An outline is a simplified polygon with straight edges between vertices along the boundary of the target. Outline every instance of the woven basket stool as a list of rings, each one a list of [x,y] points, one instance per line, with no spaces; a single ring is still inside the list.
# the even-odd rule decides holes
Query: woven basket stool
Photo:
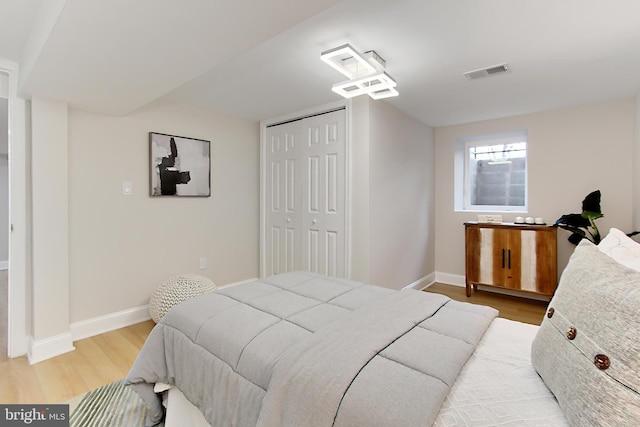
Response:
[[[154,322],[158,323],[162,318],[173,306],[193,297],[207,293],[217,289],[215,283],[206,277],[190,273],[186,273],[172,277],[159,286],[152,295],[149,302],[149,309],[150,315]]]

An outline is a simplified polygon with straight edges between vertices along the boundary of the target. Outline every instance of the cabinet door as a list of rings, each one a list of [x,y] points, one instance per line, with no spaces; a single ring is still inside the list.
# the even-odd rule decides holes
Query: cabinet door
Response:
[[[505,268],[507,261],[507,252],[503,253],[508,237],[504,230],[477,226],[470,226],[466,228],[466,279],[469,283],[491,285],[504,286],[505,280]],[[503,264],[503,255],[504,257],[504,267]]]
[[[549,228],[535,232],[535,245],[531,244],[527,246],[523,246],[523,251],[529,251],[528,258],[536,260],[530,267],[531,271],[523,272],[523,276],[527,274],[531,277],[522,289],[547,295],[553,295],[557,285],[557,228]]]
[[[477,284],[482,283],[480,279],[481,275],[481,262],[482,230],[480,227],[470,226],[465,227],[465,254],[466,258],[465,267],[466,282]]]
[[[517,229],[503,229],[493,229],[493,285],[516,289],[521,289],[521,231]]]

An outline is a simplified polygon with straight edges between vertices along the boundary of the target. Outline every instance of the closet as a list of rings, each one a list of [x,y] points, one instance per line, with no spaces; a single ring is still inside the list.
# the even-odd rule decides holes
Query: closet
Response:
[[[344,278],[346,274],[346,168],[346,113],[344,107],[339,109],[267,126],[262,140],[263,172],[263,237],[262,252],[263,271],[266,276],[296,270],[308,271]]]

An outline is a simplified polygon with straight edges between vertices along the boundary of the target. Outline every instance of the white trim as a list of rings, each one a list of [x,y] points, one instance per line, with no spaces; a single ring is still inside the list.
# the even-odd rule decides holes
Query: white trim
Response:
[[[9,240],[9,266],[8,307],[8,354],[10,358],[21,356],[28,353],[30,345],[27,328],[27,309],[26,292],[28,278],[27,269],[27,229],[30,225],[27,221],[27,186],[25,180],[27,163],[26,154],[26,101],[18,97],[19,64],[13,62],[0,59],[0,71],[8,73],[9,87],[9,200],[11,230]]]
[[[436,274],[437,273],[433,272],[402,288],[403,289],[411,289],[422,290],[432,285],[436,280]]]
[[[73,323],[69,326],[74,341],[80,340],[146,321],[151,318],[149,312],[148,305],[144,305],[97,317]]]
[[[259,219],[259,273],[260,277],[266,277],[266,184],[267,180],[266,173],[266,153],[265,149],[266,143],[266,131],[268,126],[301,118],[312,115],[321,114],[336,109],[345,108],[345,198],[345,275],[348,279],[351,275],[351,260],[350,253],[351,243],[350,234],[351,214],[349,206],[350,201],[351,151],[351,127],[350,123],[351,119],[351,104],[350,100],[341,100],[338,101],[307,109],[277,117],[260,121],[260,196],[259,206],[260,210]]]
[[[344,104],[345,108],[345,168],[345,195],[346,199],[345,204],[345,258],[345,275],[347,279],[352,279],[352,230],[351,226],[352,222],[352,202],[353,198],[352,191],[352,173],[353,169],[352,144],[353,139],[352,130],[352,102],[349,100]]]
[[[148,307],[148,305],[144,305],[81,321],[70,324],[70,331],[74,342],[80,340],[143,322],[151,319]],[[216,288],[221,289],[255,281],[258,278],[254,278],[223,285]]]
[[[441,272],[436,272],[436,277],[435,282],[445,284],[464,287],[466,286],[466,280],[464,275],[457,275]]]
[[[267,123],[264,121],[260,121],[260,138],[259,155],[260,159],[259,170],[260,177],[259,188],[259,277],[266,277],[266,209],[267,205],[266,200],[266,176],[267,172],[266,167],[266,151],[264,148],[266,141]]]
[[[3,261],[0,261],[0,270],[8,270],[9,268],[9,261],[7,260]]]
[[[308,116],[320,114],[334,109],[347,108],[351,105],[347,99],[338,101],[310,108],[284,115],[268,119],[261,120],[260,125],[263,129],[269,126],[283,122],[294,120]]]
[[[471,205],[470,188],[471,184],[469,166],[469,149],[473,147],[488,146],[522,142],[528,143],[528,129],[517,130],[481,135],[476,135],[459,137],[455,139],[454,158],[454,211],[459,212],[485,212],[526,213],[528,210],[528,168],[527,155],[524,156],[525,162],[524,206],[484,205]]]
[[[231,283],[224,285],[219,286],[215,289],[222,289],[235,286],[244,284],[248,283],[253,282],[260,279],[256,278],[247,279],[242,281]]]
[[[525,293],[503,288],[492,286],[477,285],[478,289],[489,292],[506,295],[542,301],[549,301],[551,297],[529,293]],[[436,278],[435,282],[460,287],[466,287],[466,283],[465,276],[440,272],[436,272]]]
[[[30,337],[29,342],[28,360],[31,365],[54,357],[74,350],[72,335],[71,333],[66,333],[44,339],[35,341]]]

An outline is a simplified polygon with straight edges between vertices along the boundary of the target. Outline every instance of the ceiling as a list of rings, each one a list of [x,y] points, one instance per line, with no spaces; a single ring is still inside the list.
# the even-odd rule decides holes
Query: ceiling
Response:
[[[636,0],[308,0],[0,0],[0,57],[21,62],[21,93],[67,101],[72,107],[113,115],[126,115],[158,99],[189,103],[257,120],[276,117],[341,99],[329,89],[344,77],[318,59],[322,51],[347,43],[361,51],[374,50],[387,61],[387,71],[398,83],[399,97],[383,100],[427,124],[439,126],[489,119],[634,96],[640,87],[640,3]],[[512,72],[476,80],[465,79],[463,72],[507,62]]]

